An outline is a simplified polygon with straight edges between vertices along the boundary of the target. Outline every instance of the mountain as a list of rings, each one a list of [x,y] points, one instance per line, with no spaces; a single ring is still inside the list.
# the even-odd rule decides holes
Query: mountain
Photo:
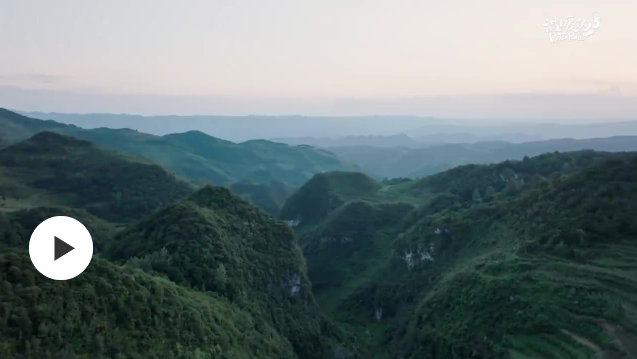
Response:
[[[451,143],[468,143],[502,141],[516,143],[545,140],[548,135],[544,134],[510,133],[495,132],[488,134],[477,134],[473,132],[452,132],[448,133],[429,133],[425,135],[418,136],[414,139],[422,145],[419,147],[427,147]],[[480,133],[480,130],[476,131],[475,132]]]
[[[8,145],[28,138],[37,132],[66,129],[71,127],[66,125],[52,121],[44,121],[26,117],[10,111],[0,108],[0,148]]]
[[[577,122],[570,120],[552,123],[535,120],[531,117],[514,119],[475,118],[473,114],[465,118],[436,118],[432,117],[387,115],[371,116],[226,116],[203,115],[183,116],[170,115],[162,116],[144,116],[125,114],[113,114],[97,113],[89,114],[26,112],[19,112],[23,115],[39,119],[51,119],[58,122],[91,129],[104,127],[119,128],[132,128],[142,132],[158,135],[164,135],[177,132],[185,132],[196,129],[214,136],[231,140],[237,142],[260,138],[298,140],[337,139],[342,137],[361,138],[391,138],[398,134],[403,134],[422,144],[467,143],[490,141],[524,142],[566,138],[583,139],[597,137],[609,137],[621,135],[637,136],[637,123],[634,119],[622,121],[608,119],[606,115],[600,115],[598,122],[588,123],[581,121]],[[572,105],[577,107],[577,102],[586,101],[586,98],[579,98]],[[614,118],[630,118],[623,114]],[[492,105],[497,106],[501,99]],[[439,98],[431,101],[441,102]],[[542,114],[536,118],[547,117]],[[573,98],[565,100],[575,101]]]
[[[424,146],[403,133],[398,135],[378,136],[371,135],[367,136],[348,136],[336,138],[321,138],[309,137],[287,138],[274,138],[272,141],[284,143],[291,145],[308,145],[321,148],[338,147],[363,146],[387,148],[396,147],[401,147],[414,148]]]
[[[637,211],[634,200],[637,196],[637,160],[634,154],[627,156],[620,155],[600,162],[593,160],[591,166],[547,180],[522,184],[518,194],[508,191],[487,201],[476,196],[472,205],[461,208],[450,208],[424,218],[402,234],[394,244],[395,254],[382,276],[387,280],[377,281],[354,296],[360,298],[378,297],[374,305],[390,316],[401,316],[401,304],[413,300],[414,312],[403,323],[405,329],[388,333],[388,342],[394,352],[404,353],[404,357],[420,357],[434,353],[439,356],[520,357],[576,357],[635,358],[637,333],[635,262],[637,228],[631,218]],[[541,162],[530,160],[523,168],[528,171],[552,159],[544,158]],[[410,286],[415,296],[392,294],[405,285]],[[474,187],[481,193],[486,193],[486,188]]]
[[[358,349],[351,344],[355,339],[343,332],[323,317],[315,304],[304,261],[293,233],[289,228],[223,188],[206,186],[193,194],[121,230],[81,209],[62,207],[41,207],[0,213],[0,350],[0,356],[10,358],[85,358],[108,357],[144,358],[151,357],[174,358],[312,358],[355,357]],[[71,281],[52,281],[39,274],[31,263],[27,249],[31,232],[42,220],[55,215],[71,216],[82,221],[91,232],[97,253],[86,271]]]
[[[480,164],[501,162],[507,160],[520,160],[527,156],[534,156],[544,153],[558,151],[562,152],[583,150],[587,149],[616,152],[621,151],[637,151],[637,136],[617,136],[606,138],[595,138],[575,140],[569,138],[517,143],[498,141],[446,144],[414,149],[398,148],[342,147],[331,147],[327,149],[344,160],[357,164],[366,172],[378,178],[389,177],[421,177],[441,172],[457,166],[472,163]]]
[[[439,124],[444,122],[425,117],[409,116],[307,116],[296,115],[282,116],[249,115],[245,116],[196,115],[188,116],[167,115],[161,116],[144,116],[125,114],[92,113],[88,114],[27,112],[21,112],[23,115],[39,119],[51,119],[60,123],[71,124],[89,129],[105,127],[118,128],[131,128],[143,132],[160,136],[177,132],[185,132],[196,129],[214,136],[237,142],[266,138],[320,137],[357,136],[362,132],[372,135],[390,134],[413,129],[424,124]]]
[[[337,208],[350,199],[370,193],[376,192],[380,187],[375,181],[362,173],[354,172],[333,172],[316,175],[289,198],[285,204],[281,211],[281,218],[303,222],[303,224],[314,223],[327,217],[331,211]]]
[[[175,283],[201,291],[210,291],[244,309],[253,317],[267,322],[289,341],[298,355],[303,358],[323,358],[331,350],[329,344],[333,339],[325,330],[328,326],[318,312],[305,269],[305,263],[293,233],[286,225],[259,211],[248,203],[232,195],[227,188],[206,186],[185,200],[165,208],[122,232],[114,238],[109,252],[112,259],[165,275]]]
[[[232,192],[246,199],[269,214],[274,216],[278,216],[280,209],[284,205],[286,200],[293,194],[296,188],[287,185],[282,182],[275,180],[270,180],[272,181],[261,183],[255,183],[248,181],[242,181],[236,182],[230,186]]]
[[[222,299],[179,286],[165,279],[125,266],[121,266],[100,258],[94,258],[85,272],[70,281],[53,281],[41,275],[32,265],[27,250],[7,249],[0,252],[0,282],[3,286],[0,292],[2,319],[0,323],[0,357],[7,358],[146,358],[150,357],[173,358],[297,358],[289,342],[266,323],[253,317],[246,311]]]
[[[295,222],[319,306],[332,318],[365,332],[366,345],[377,358],[403,357],[548,358],[629,358],[637,356],[637,285],[634,256],[637,252],[637,229],[632,219],[637,213],[637,153],[580,152],[555,153],[489,165],[466,165],[418,180],[377,183],[355,194],[335,179],[311,180],[290,198],[282,210],[283,219]],[[302,204],[315,203],[321,191],[332,200],[317,213]]]
[[[0,150],[0,193],[3,197],[4,210],[24,208],[46,205],[56,205],[82,208],[99,217],[116,222],[124,222],[142,217],[160,207],[171,203],[193,192],[191,186],[181,181],[160,167],[144,159],[98,148],[89,142],[50,132],[41,132],[27,140]]]
[[[317,172],[288,198],[292,186],[273,178],[286,171],[270,164],[246,172],[259,172],[260,183],[250,180],[231,182],[233,189],[275,213],[285,198],[279,221],[222,187],[204,186],[196,190],[149,160],[110,150],[60,132],[94,136],[115,147],[134,149],[140,143],[152,143],[144,150],[159,153],[164,145],[203,160],[212,157],[220,174],[239,173],[242,166],[253,161],[253,154],[287,163],[306,161],[309,167],[321,150],[295,151],[293,147],[259,140],[236,144],[196,132],[160,137],[129,130],[85,130],[68,125],[52,132],[40,132],[17,144],[12,138],[31,132],[32,124],[15,117],[0,122],[7,129],[9,144],[0,151],[0,358],[164,357],[169,358],[514,358],[637,358],[637,224],[637,153],[620,151],[634,145],[630,137],[588,140],[586,147],[602,146],[618,152],[579,151],[546,153],[497,163],[464,165],[418,179],[396,178],[380,182],[363,173],[344,171]],[[69,281],[50,281],[35,271],[28,258],[29,235],[41,220],[58,214],[80,219],[87,227],[95,242],[95,255],[86,272]],[[517,154],[544,150],[543,143],[480,142],[472,145],[472,152]],[[464,155],[466,149],[452,145],[434,153]],[[569,150],[581,141],[552,141],[551,146]]]
[[[0,226],[5,232],[0,231],[0,248],[5,247],[28,249],[31,235],[37,226],[46,219],[56,216],[64,216],[71,217],[78,220],[86,227],[90,234],[93,241],[95,251],[100,253],[118,229],[114,225],[81,209],[66,207],[43,205],[27,209],[8,211],[6,207],[2,206],[0,212]]]
[[[524,142],[566,138],[582,139],[598,137],[611,137],[620,135],[637,136],[637,121],[633,120],[626,121],[613,121],[609,120],[589,123],[564,122],[560,123],[546,123],[521,122],[501,120],[499,122],[491,120],[475,121],[464,120],[448,121],[446,123],[434,122],[405,131],[411,137],[422,142],[438,142],[442,140],[446,142],[469,142],[492,141]]]
[[[125,128],[121,129],[97,128],[88,130],[51,121],[45,121],[29,118],[0,108],[0,146],[18,142],[42,131],[51,131],[90,141],[100,146],[144,157],[162,166],[196,185],[212,184],[230,186],[236,182],[251,182],[256,185],[273,181],[282,182],[287,186],[298,187],[317,173],[336,170],[357,170],[356,166],[343,162],[330,152],[308,146],[293,146],[262,140],[256,140],[238,143],[222,140],[197,131],[159,136],[148,134]],[[274,211],[279,210],[270,206],[267,210]]]

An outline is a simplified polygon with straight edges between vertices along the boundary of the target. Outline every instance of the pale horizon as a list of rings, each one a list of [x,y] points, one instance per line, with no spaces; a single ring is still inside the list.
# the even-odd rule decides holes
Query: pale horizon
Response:
[[[637,46],[633,15],[637,13],[637,1],[606,2],[587,0],[578,3],[542,0],[524,4],[504,1],[439,3],[430,1],[249,1],[238,2],[193,0],[181,2],[143,1],[115,1],[95,3],[75,0],[61,2],[26,0],[0,3],[0,44],[4,51],[0,61],[0,107],[29,111],[80,113],[127,113],[145,115],[175,114],[180,115],[306,115],[310,116],[401,115],[453,118],[568,120],[621,120],[637,118]],[[594,12],[601,15],[601,27],[583,40],[551,43],[543,25],[547,18],[563,19],[569,16],[592,21]]]

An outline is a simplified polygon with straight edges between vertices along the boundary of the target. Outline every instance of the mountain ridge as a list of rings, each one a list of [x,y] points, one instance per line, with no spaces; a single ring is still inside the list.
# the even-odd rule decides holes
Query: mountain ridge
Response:
[[[318,220],[298,223],[295,229],[303,248],[319,305],[329,317],[367,331],[366,344],[379,358],[460,357],[500,358],[569,357],[629,358],[637,354],[632,344],[637,337],[637,283],[634,279],[635,262],[629,257],[637,251],[636,228],[630,219],[637,211],[634,205],[637,194],[637,153],[580,152],[550,153],[518,161],[509,161],[488,165],[466,165],[420,179],[381,184],[378,190],[356,194],[340,202]],[[310,204],[298,197],[298,193],[314,193],[302,187],[289,201]],[[381,205],[392,208],[377,221]],[[295,211],[282,219],[294,220]],[[388,214],[405,212],[394,219]],[[581,346],[583,338],[593,346]],[[310,180],[305,186],[316,186]]]
[[[234,186],[236,191],[246,189],[245,193],[237,192],[247,198],[278,198],[274,201],[254,202],[258,205],[266,206],[270,213],[277,215],[281,201],[279,193],[267,193],[271,188],[270,183],[281,182],[290,187],[298,187],[316,173],[334,170],[356,170],[357,166],[342,161],[328,151],[305,146],[290,146],[265,140],[236,143],[220,139],[198,131],[191,131],[163,136],[147,134],[126,128],[122,129],[98,128],[86,130],[76,126],[29,118],[0,108],[0,147],[16,143],[42,131],[56,132],[77,138],[90,141],[100,146],[146,158],[162,166],[198,186],[207,184],[231,186],[238,182],[251,182],[255,185],[266,184],[257,190],[265,193],[255,196],[254,189],[243,186]]]

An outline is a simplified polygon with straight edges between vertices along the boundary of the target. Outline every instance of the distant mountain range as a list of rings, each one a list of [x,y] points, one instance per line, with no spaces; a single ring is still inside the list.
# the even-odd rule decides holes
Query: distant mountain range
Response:
[[[160,116],[142,116],[126,114],[90,114],[19,112],[29,117],[45,120],[49,119],[66,124],[71,124],[88,129],[104,127],[111,128],[129,128],[155,135],[163,135],[197,130],[216,137],[238,142],[254,139],[269,139],[290,144],[308,144],[318,147],[364,145],[380,147],[395,146],[415,147],[451,143],[471,143],[483,141],[503,141],[516,143],[551,139],[568,138],[578,139],[624,135],[637,135],[637,120],[618,121],[614,120],[592,122],[574,121],[553,123],[530,119],[526,120],[452,119],[412,116],[393,116],[389,115],[367,116],[233,116],[211,115],[185,116],[164,115]]]
[[[541,140],[565,138],[583,139],[597,137],[608,137],[622,135],[637,136],[637,121],[602,121],[586,123],[530,123],[502,122],[494,124],[471,123],[466,121],[462,123],[431,123],[417,127],[405,133],[416,139],[434,139],[442,136],[460,136],[461,141],[454,142],[470,142],[500,140],[512,142],[526,142],[536,140]],[[475,140],[470,140],[471,136]]]
[[[271,141],[285,143],[291,145],[309,145],[322,148],[362,146],[381,148],[396,148],[400,147],[405,148],[425,148],[443,144],[454,143],[471,143],[489,141],[503,141],[515,143],[542,140],[543,136],[518,133],[505,134],[507,133],[480,136],[472,133],[436,133],[413,138],[403,133],[395,135],[379,136],[370,135],[366,136],[324,137],[318,138],[313,137],[283,138],[272,138]]]
[[[263,115],[243,116],[206,115],[188,116],[165,115],[157,116],[144,116],[125,114],[75,114],[63,113],[19,112],[26,116],[45,120],[49,119],[66,124],[71,124],[88,129],[104,127],[113,128],[129,128],[155,135],[163,135],[197,130],[216,137],[238,142],[254,139],[286,138],[301,137],[330,137],[355,136],[362,134],[378,135],[393,134],[413,129],[428,124],[443,124],[443,121],[423,117],[409,116],[272,116]]]
[[[422,147],[423,143],[417,141],[403,133],[397,135],[381,136],[348,136],[336,138],[330,138],[324,137],[320,138],[310,137],[288,138],[271,138],[272,141],[284,143],[291,145],[309,145],[320,148],[335,147],[361,146],[380,147],[408,147],[413,148]]]
[[[544,153],[558,151],[562,152],[577,151],[587,149],[614,152],[637,150],[637,136],[618,136],[609,138],[573,139],[557,139],[519,143],[512,143],[500,141],[469,143],[448,144],[419,148],[384,148],[364,146],[336,147],[327,147],[329,151],[336,154],[341,159],[358,164],[364,171],[379,178],[388,177],[420,177],[440,172],[460,165],[473,163],[478,164],[494,163],[509,160],[520,160],[527,156],[534,156]]]
[[[210,136],[198,131],[192,131],[161,136],[153,135],[126,128],[117,129],[109,128],[86,129],[49,120],[45,121],[27,117],[4,109],[0,109],[0,147],[26,139],[39,132],[46,131],[54,132],[89,141],[104,147],[144,157],[162,166],[196,185],[212,184],[230,186],[237,182],[258,184],[266,182],[267,186],[250,187],[245,185],[234,186],[235,190],[247,189],[250,193],[246,197],[254,199],[267,198],[269,203],[255,203],[271,209],[276,213],[273,203],[282,203],[286,198],[278,198],[277,194],[289,192],[288,190],[257,194],[253,191],[285,187],[298,188],[316,173],[335,170],[357,170],[356,166],[344,162],[328,151],[307,146],[294,146],[263,140],[254,140],[241,143],[235,143]]]

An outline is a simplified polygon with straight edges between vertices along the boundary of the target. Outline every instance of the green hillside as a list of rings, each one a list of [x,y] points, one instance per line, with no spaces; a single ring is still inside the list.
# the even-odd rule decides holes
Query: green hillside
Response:
[[[366,175],[356,172],[330,172],[316,175],[289,198],[281,210],[281,218],[288,220],[299,220],[303,225],[312,224],[326,218],[334,210],[349,200],[362,197],[375,193],[380,189],[380,185]]]
[[[637,156],[632,154],[584,152],[550,154],[492,165],[468,165],[419,180],[380,185],[378,190],[365,192],[334,207],[319,222],[301,223],[296,227],[308,262],[309,274],[320,305],[331,317],[367,333],[365,339],[377,358],[467,357],[484,358],[628,358],[637,356],[637,265],[635,261],[637,230],[633,219],[637,213]],[[297,217],[295,211],[287,212],[296,203],[312,203],[313,197],[301,198],[301,194],[314,194],[312,188],[302,188],[288,200],[285,220]],[[420,203],[412,210],[404,198],[419,199]],[[394,193],[393,201],[381,201],[387,193]],[[392,209],[383,213],[381,205]],[[306,186],[317,186],[311,180]]]
[[[57,216],[65,216],[74,218],[83,223],[89,232],[93,241],[95,251],[100,252],[105,247],[117,230],[115,226],[81,209],[62,207],[41,206],[27,209],[5,212],[0,212],[0,247],[11,247],[23,249],[28,249],[29,241],[32,233],[40,223],[49,218]]]
[[[165,208],[127,229],[115,237],[108,255],[113,259],[166,276],[176,283],[199,291],[210,291],[246,310],[254,317],[266,321],[290,342],[298,355],[303,358],[322,358],[326,356],[334,339],[325,330],[329,327],[318,311],[306,273],[305,262],[292,232],[287,226],[258,210],[247,202],[235,197],[226,188],[206,186],[184,201]]]
[[[123,222],[133,219],[138,219],[160,207],[167,205],[193,192],[189,185],[177,179],[160,167],[145,160],[98,148],[89,142],[49,132],[42,132],[27,140],[0,150],[0,194],[4,199],[4,210],[27,208],[51,204],[82,208],[93,214],[110,221]]]
[[[71,130],[78,127],[66,125],[52,121],[44,121],[37,119],[26,117],[16,113],[0,108],[0,147],[4,147],[9,145],[26,139],[39,132],[45,131],[64,130],[68,129]]]
[[[223,299],[181,287],[165,279],[149,275],[139,270],[113,264],[100,258],[95,258],[83,274],[69,281],[52,281],[38,273],[32,265],[27,251],[11,249],[0,251],[0,357],[5,358],[221,358],[297,358],[289,343],[267,324]]]
[[[270,182],[256,183],[249,181],[241,181],[233,183],[230,187],[232,192],[246,199],[266,212],[274,216],[278,216],[280,210],[283,206],[288,198],[293,194],[296,188],[289,186],[282,182],[275,180],[268,181]]]
[[[322,317],[315,303],[305,268],[305,262],[289,228],[223,188],[207,186],[187,198],[163,209],[121,231],[83,210],[64,207],[40,207],[0,213],[0,357],[17,358],[330,358],[336,353],[355,353],[358,349],[349,344],[354,340]],[[27,250],[30,234],[40,221],[55,215],[73,216],[86,225],[92,235],[97,253],[86,271],[70,281],[52,281],[39,274],[30,262]]]
[[[637,211],[637,161],[633,155],[623,158],[613,159],[569,175],[564,175],[529,186],[516,196],[497,195],[493,199],[455,209],[448,209],[424,218],[398,238],[393,245],[395,254],[381,276],[385,278],[362,289],[356,297],[376,298],[367,303],[369,309],[382,308],[390,321],[392,316],[403,323],[400,330],[387,330],[385,339],[391,343],[393,352],[402,352],[407,359],[430,355],[445,356],[577,358],[595,357],[608,358],[634,357],[637,353],[637,267],[634,260],[637,248],[637,229],[633,219]],[[401,312],[413,303],[413,313]],[[407,292],[397,288],[411,288]]]

